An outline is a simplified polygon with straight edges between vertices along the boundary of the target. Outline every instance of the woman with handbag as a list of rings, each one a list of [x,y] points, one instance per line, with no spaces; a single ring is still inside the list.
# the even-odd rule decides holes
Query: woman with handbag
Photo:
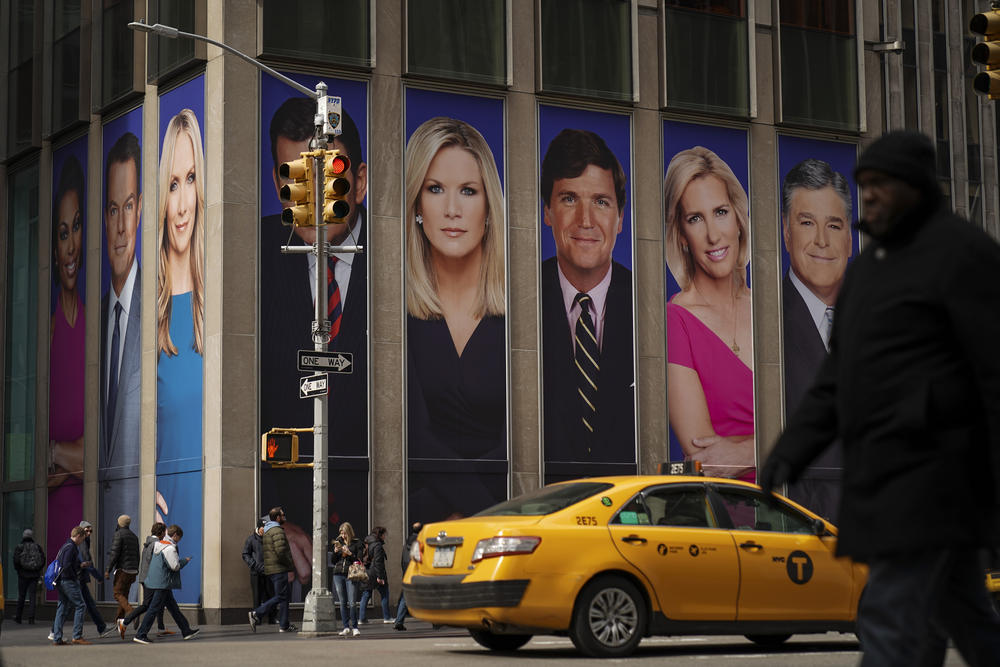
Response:
[[[348,521],[340,525],[339,534],[332,542],[333,580],[339,602],[343,629],[339,634],[343,636],[359,636],[358,621],[358,609],[356,605],[360,592],[367,582],[367,574],[363,565],[364,553],[364,545],[362,540],[356,536],[352,526]]]

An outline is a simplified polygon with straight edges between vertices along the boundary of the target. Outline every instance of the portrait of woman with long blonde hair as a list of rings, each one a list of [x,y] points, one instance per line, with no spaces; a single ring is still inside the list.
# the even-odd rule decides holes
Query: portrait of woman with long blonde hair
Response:
[[[664,184],[667,265],[681,289],[667,304],[669,423],[687,459],[700,461],[709,474],[754,479],[753,365],[751,295],[745,276],[749,258],[749,218],[747,193],[729,166],[711,150],[698,146],[678,152],[669,163]]]
[[[500,179],[492,151],[478,130],[461,120],[436,116],[415,129],[406,148],[406,295],[407,301],[409,455],[418,458],[499,459],[506,458],[505,227],[505,209]]]

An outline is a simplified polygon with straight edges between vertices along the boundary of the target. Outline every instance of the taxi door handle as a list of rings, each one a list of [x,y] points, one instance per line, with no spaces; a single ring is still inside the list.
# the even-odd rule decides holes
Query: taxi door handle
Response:
[[[643,544],[647,542],[647,539],[633,534],[625,537],[621,538],[623,542],[630,543],[638,543]]]
[[[763,545],[757,543],[752,541],[748,541],[750,542],[746,542],[739,544],[740,548],[747,550],[758,550],[763,549]]]

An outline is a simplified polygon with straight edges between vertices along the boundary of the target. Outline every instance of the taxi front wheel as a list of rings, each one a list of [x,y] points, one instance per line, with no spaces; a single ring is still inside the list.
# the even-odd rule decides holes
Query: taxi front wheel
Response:
[[[578,650],[593,657],[622,657],[631,654],[638,645],[644,633],[647,621],[647,609],[643,597],[633,584],[621,576],[609,575],[593,580],[581,592],[576,603],[570,634],[571,639]]]
[[[469,629],[470,634],[475,641],[482,646],[491,650],[500,651],[512,651],[516,650],[531,640],[531,635],[516,635],[498,634],[483,630],[479,630]]]

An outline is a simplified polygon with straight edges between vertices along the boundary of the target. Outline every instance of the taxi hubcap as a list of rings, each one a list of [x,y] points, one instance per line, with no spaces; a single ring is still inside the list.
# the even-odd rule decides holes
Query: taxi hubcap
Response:
[[[617,588],[610,588],[601,591],[592,601],[589,611],[589,624],[594,637],[607,646],[621,646],[630,640],[637,630],[638,618],[638,611],[632,598],[622,590]]]

